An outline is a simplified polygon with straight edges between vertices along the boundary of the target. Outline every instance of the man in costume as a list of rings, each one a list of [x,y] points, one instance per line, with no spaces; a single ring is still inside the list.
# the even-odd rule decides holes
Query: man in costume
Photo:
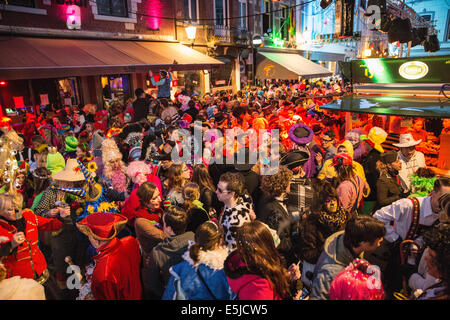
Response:
[[[115,213],[95,212],[85,218],[77,224],[78,229],[88,237],[93,247],[97,250],[98,254],[92,258],[97,263],[92,274],[91,285],[92,294],[95,300],[140,300],[142,292],[140,273],[140,268],[141,258],[139,244],[137,240],[130,236],[118,240],[117,236],[121,228],[126,225],[127,219],[123,216]]]
[[[450,178],[441,178],[435,181],[434,188],[430,196],[426,197],[400,199],[388,206],[382,208],[374,213],[373,217],[383,222],[386,227],[386,231],[385,240],[380,247],[367,259],[380,266],[382,274],[385,274],[386,283],[385,288],[391,292],[400,289],[400,285],[399,280],[401,280],[399,267],[400,263],[400,245],[403,240],[415,240],[416,243],[420,244],[419,236],[425,231],[431,227],[438,221],[440,209],[439,202],[439,198],[444,194],[450,192]],[[404,250],[405,257],[409,254],[409,249]]]

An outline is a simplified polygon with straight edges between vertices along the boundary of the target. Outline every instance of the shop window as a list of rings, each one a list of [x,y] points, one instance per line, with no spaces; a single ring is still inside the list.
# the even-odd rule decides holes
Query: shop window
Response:
[[[101,77],[101,81],[102,87],[103,92],[102,93],[105,100],[113,99],[119,101],[123,103],[130,97],[130,80],[128,75],[115,75],[111,76],[107,76]]]
[[[97,4],[98,12],[99,15],[113,16],[120,17],[128,17],[127,0],[97,0]]]
[[[58,86],[59,100],[61,105],[67,106],[78,105],[81,103],[80,99],[78,81],[77,83],[77,78],[73,77],[69,77],[71,78],[58,79]]]
[[[1,2],[8,5],[22,6],[25,7],[34,8],[35,6],[34,0],[5,0]]]

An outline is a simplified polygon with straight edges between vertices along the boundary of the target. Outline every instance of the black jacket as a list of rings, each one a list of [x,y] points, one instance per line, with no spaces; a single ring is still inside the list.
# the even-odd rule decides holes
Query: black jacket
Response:
[[[259,187],[260,187],[261,182],[261,178],[258,174],[253,171],[249,170],[250,171],[239,171],[234,169],[232,172],[239,173],[244,177],[245,183],[244,181],[247,192],[252,198],[254,204],[258,203],[259,198],[262,196],[262,193]]]
[[[217,194],[214,192],[210,190],[205,188],[205,189],[201,191],[201,193],[199,201],[203,203],[203,207],[208,213],[211,209],[215,209],[217,216],[220,212],[223,207],[223,202],[222,204],[219,200],[218,202]]]
[[[371,189],[370,195],[366,198],[366,201],[377,201],[377,191],[376,184],[379,174],[379,172],[376,167],[376,163],[381,159],[381,154],[377,149],[372,149],[363,160],[362,163],[367,182]]]
[[[147,100],[143,98],[138,98],[133,102],[134,116],[133,122],[135,122],[139,121],[143,119],[146,119],[149,111],[149,104]]]
[[[279,200],[275,199],[266,199],[262,197],[258,206],[257,219],[265,223],[272,229],[276,231],[278,236],[280,239],[280,243],[277,248],[281,255],[283,255],[288,266],[292,263],[297,262],[298,260],[293,251],[292,238],[294,219],[290,213],[284,209]]]
[[[399,199],[403,198],[407,195],[404,191],[403,187],[397,182],[396,177],[388,173],[383,173],[378,179],[376,183],[377,195],[377,204],[379,209],[385,206],[389,205]]]
[[[182,256],[186,251],[188,247],[188,241],[194,241],[194,232],[187,232],[180,235],[168,237],[152,249],[148,268],[143,270],[143,281],[144,287],[147,297],[155,299],[161,299],[162,295],[170,277],[169,271],[170,267],[183,261]]]

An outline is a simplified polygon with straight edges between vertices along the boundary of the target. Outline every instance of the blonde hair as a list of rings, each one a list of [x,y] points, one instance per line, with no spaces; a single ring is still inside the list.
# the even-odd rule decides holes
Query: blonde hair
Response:
[[[0,212],[3,213],[5,211],[8,204],[8,202],[12,202],[10,203],[14,205],[14,201],[12,196],[8,194],[0,194]]]

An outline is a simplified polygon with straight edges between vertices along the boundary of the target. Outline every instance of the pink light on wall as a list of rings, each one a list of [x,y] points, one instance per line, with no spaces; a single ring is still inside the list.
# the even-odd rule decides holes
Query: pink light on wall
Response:
[[[147,25],[150,30],[159,30],[161,25],[162,19],[158,17],[164,16],[163,15],[163,7],[162,3],[165,2],[167,3],[169,1],[159,0],[152,0],[148,1],[146,12],[147,16]]]

